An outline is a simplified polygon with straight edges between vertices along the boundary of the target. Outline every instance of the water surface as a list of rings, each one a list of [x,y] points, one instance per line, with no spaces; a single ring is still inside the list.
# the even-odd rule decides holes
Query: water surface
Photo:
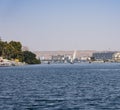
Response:
[[[0,110],[120,110],[120,64],[118,63],[110,63],[112,64],[105,63],[101,63],[99,64],[95,63],[91,64],[83,63],[81,64],[62,64],[58,65],[52,64],[54,65],[34,65],[18,67],[0,67]]]

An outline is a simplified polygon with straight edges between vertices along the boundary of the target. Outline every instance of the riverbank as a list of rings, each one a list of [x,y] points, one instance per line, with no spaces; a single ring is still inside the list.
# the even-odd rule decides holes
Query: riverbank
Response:
[[[18,61],[14,60],[3,59],[1,56],[0,58],[0,67],[8,66],[6,67],[11,66],[21,66],[26,64],[27,63],[20,62],[17,60]]]

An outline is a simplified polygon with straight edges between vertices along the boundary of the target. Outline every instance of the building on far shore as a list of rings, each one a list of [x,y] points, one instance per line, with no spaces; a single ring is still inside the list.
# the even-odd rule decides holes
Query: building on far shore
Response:
[[[47,60],[48,58],[48,60],[53,58],[51,57],[53,56],[62,55],[66,56],[73,57],[74,50],[70,50],[72,51],[34,51],[34,52],[37,56],[39,58],[43,58]],[[95,52],[95,50],[77,50],[76,53],[76,57],[77,59],[81,59],[81,57],[91,57],[93,52]]]
[[[93,61],[98,62],[120,62],[120,52],[116,51],[102,51],[86,50],[77,50],[74,60],[75,63],[84,62],[95,62]],[[65,63],[68,62],[66,63],[70,63],[73,59],[74,53],[74,51],[37,51],[35,52],[34,52],[41,61],[42,63],[47,62],[53,62],[58,63],[56,62],[63,63],[61,62]]]
[[[118,52],[113,55],[113,60],[116,62],[120,62],[120,52]]]
[[[70,51],[36,51],[34,52],[36,55],[38,59],[39,57],[42,63],[45,62],[61,62],[68,63],[66,62],[70,63],[68,62],[73,62],[73,59],[75,63],[76,61],[76,63],[82,61],[84,58],[84,61],[86,57],[86,59],[90,57],[91,57],[93,52],[96,52],[93,50],[75,50],[77,51],[72,50]]]
[[[106,62],[106,61],[115,61],[115,57],[114,56],[116,56],[116,53],[119,53],[115,51],[95,52],[95,53],[93,53],[92,58],[94,58],[95,61],[103,61]],[[118,54],[117,55],[118,55]]]

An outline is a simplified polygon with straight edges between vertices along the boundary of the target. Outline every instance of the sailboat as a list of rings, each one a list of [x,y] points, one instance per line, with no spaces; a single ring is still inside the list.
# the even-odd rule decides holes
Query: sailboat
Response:
[[[73,58],[72,56],[70,63],[73,64],[76,57],[76,55],[77,51],[75,50],[73,54]]]

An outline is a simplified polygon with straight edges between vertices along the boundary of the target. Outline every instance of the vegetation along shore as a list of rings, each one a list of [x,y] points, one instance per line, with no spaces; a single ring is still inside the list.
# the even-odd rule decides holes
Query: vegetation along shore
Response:
[[[10,42],[0,40],[0,65],[7,65],[5,64],[9,65],[13,65],[17,66],[15,65],[30,64],[40,64],[40,59],[37,59],[35,54],[30,51],[22,51],[22,46],[21,42],[14,41],[10,41]]]

